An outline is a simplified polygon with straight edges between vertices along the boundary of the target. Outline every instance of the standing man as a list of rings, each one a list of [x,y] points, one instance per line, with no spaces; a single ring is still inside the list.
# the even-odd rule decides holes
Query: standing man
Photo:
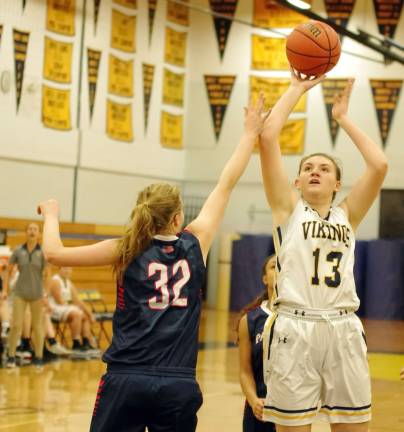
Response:
[[[14,290],[14,295],[11,327],[9,337],[9,345],[7,367],[13,369],[16,365],[15,359],[16,347],[21,335],[25,312],[27,305],[30,306],[32,321],[32,334],[35,356],[32,363],[39,369],[42,369],[43,365],[44,331],[44,302],[46,297],[44,289],[44,281],[48,279],[49,275],[44,256],[39,242],[40,236],[40,229],[37,223],[32,222],[27,225],[26,232],[26,243],[16,248],[10,258],[9,263],[8,276],[12,274],[14,267],[18,267],[19,275]],[[9,286],[8,282],[10,277],[6,277],[4,284],[5,295],[7,295]]]

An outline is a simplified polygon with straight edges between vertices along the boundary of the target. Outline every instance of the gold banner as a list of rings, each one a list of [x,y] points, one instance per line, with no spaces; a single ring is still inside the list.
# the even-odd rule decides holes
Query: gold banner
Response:
[[[16,101],[17,113],[18,111],[22,94],[22,88],[24,76],[25,64],[26,59],[30,33],[17,30],[13,29],[14,52],[15,68],[15,74],[16,96]]]
[[[264,94],[266,102],[265,110],[273,107],[277,101],[290,85],[290,79],[275,78],[271,78],[254,76],[250,76],[250,98],[254,104],[257,100],[260,92]],[[306,112],[307,94],[304,94],[299,100],[295,107],[294,106],[293,112]]]
[[[144,109],[144,120],[145,130],[147,130],[148,122],[148,116],[153,82],[155,66],[153,65],[144,63],[142,66],[143,76],[143,87]]]
[[[371,79],[370,82],[371,87],[378,120],[379,128],[383,145],[385,147],[394,115],[398,102],[402,86],[403,80],[384,79],[382,80]]]
[[[304,150],[305,126],[305,119],[298,119],[296,120],[291,120],[287,121],[281,133],[280,140],[280,145],[282,154],[287,155],[293,155],[302,154]]]
[[[87,49],[88,74],[89,92],[90,119],[92,119],[94,107],[95,102],[96,90],[98,79],[99,66],[101,58],[101,51],[94,50],[90,49]]]
[[[188,6],[176,3],[170,0],[167,0],[167,15],[166,20],[184,26],[189,26],[189,10]],[[190,0],[184,0],[187,2]]]
[[[118,5],[124,6],[131,9],[136,9],[137,7],[137,0],[113,0],[113,3],[120,4]]]
[[[254,26],[265,28],[293,28],[302,23],[308,20],[306,17],[292,10],[276,4],[273,0],[254,0],[253,21]],[[304,0],[307,2],[311,3],[311,0]]]
[[[76,0],[47,0],[47,6],[46,29],[50,31],[70,36],[73,36],[75,33],[75,18]]]
[[[70,98],[70,90],[63,90],[43,85],[42,92],[42,121],[44,125],[49,128],[66,131],[71,129],[71,121]]]
[[[398,25],[400,20],[404,0],[373,0],[379,31],[383,36],[393,39]]]
[[[286,55],[286,39],[282,38],[273,38],[256,35],[252,35],[252,63],[251,68],[257,70],[289,70],[289,64]]]
[[[184,92],[184,82],[185,74],[175,73],[165,68],[164,67],[163,82],[163,102],[164,104],[180,106],[181,107],[183,106]]]
[[[114,9],[112,11],[111,45],[111,47],[125,52],[131,53],[135,52],[136,48],[135,33],[136,35],[136,16],[132,16],[126,15]]]
[[[44,70],[44,78],[53,81],[60,83],[71,83],[71,74],[72,60],[73,44],[62,42],[46,37],[45,38],[45,47]]]
[[[107,100],[107,135],[112,139],[120,141],[131,142],[133,141],[132,116],[132,104],[120,104],[110,100]]]
[[[111,54],[109,56],[109,70],[108,91],[109,93],[124,97],[134,97],[133,82],[133,70],[134,60],[123,60]]]
[[[160,135],[161,143],[164,147],[176,149],[182,149],[183,147],[182,139],[183,115],[174,115],[168,112],[162,111],[161,116],[161,124]]]
[[[186,43],[187,33],[183,32],[179,32],[166,26],[165,39],[165,54],[164,61],[167,63],[172,64],[176,66],[185,67]]]

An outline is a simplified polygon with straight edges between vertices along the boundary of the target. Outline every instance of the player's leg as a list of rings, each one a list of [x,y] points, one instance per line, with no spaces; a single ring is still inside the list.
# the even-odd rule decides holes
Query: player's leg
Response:
[[[276,432],[311,432],[312,427],[311,423],[310,425],[298,426],[288,426],[276,425]]]
[[[331,426],[331,431],[334,432],[368,432],[369,428],[369,422],[365,422],[363,423],[354,423],[356,424],[351,423],[345,424],[347,423],[333,424]]]
[[[44,309],[43,298],[30,302],[31,315],[32,327],[32,337],[34,346],[35,358],[37,364],[40,368],[42,361],[43,357],[44,343]]]

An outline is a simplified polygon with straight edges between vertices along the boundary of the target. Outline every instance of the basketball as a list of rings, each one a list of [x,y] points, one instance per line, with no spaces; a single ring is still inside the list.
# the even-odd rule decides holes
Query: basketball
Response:
[[[341,43],[338,35],[332,27],[320,21],[311,20],[296,27],[288,37],[286,44],[286,52],[289,63],[295,70],[308,76],[316,76],[324,74],[332,69],[337,63],[339,59],[341,51]]]

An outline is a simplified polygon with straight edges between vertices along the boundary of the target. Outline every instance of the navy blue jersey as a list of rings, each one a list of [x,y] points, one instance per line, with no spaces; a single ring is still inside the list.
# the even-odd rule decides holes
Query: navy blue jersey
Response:
[[[198,348],[198,334],[201,306],[201,291],[206,271],[198,239],[191,232],[183,231],[176,237],[155,236],[148,249],[133,260],[124,273],[123,286],[118,286],[117,297],[117,306],[113,319],[113,341],[102,359],[110,365],[121,367],[195,368]]]
[[[263,376],[263,332],[265,323],[272,312],[267,307],[266,301],[258,307],[247,313],[247,322],[250,339],[252,347],[252,366],[254,378],[256,384],[257,394],[258,398],[265,398],[267,390]]]

